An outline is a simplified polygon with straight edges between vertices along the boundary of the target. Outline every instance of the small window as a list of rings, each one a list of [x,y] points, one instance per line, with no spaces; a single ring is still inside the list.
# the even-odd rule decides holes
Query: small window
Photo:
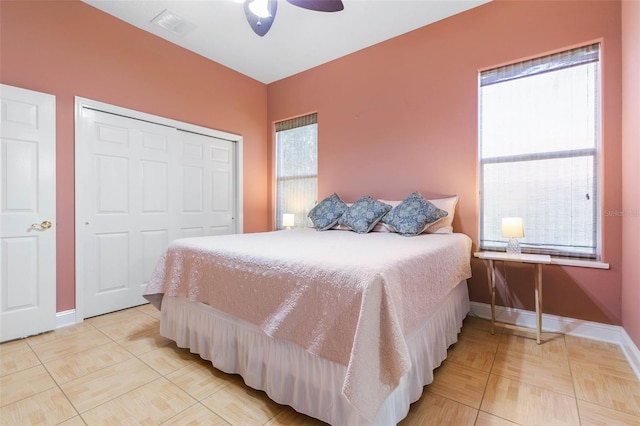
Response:
[[[300,117],[275,123],[276,137],[276,194],[275,221],[276,229],[283,229],[283,218],[285,214],[294,215],[294,227],[307,226],[307,215],[317,201],[317,113]]]
[[[501,236],[501,218],[506,217],[522,217],[524,224],[524,237],[519,241],[524,252],[599,259],[599,179],[600,115],[599,72],[600,44],[583,47],[489,70],[480,73],[479,103],[480,249],[504,250],[507,239]]]

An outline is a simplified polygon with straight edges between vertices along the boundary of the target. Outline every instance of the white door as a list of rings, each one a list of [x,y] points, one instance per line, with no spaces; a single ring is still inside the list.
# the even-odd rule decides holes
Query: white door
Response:
[[[56,205],[55,152],[56,146],[55,121],[55,96],[5,85],[0,85],[1,108],[0,135],[1,141],[0,166],[1,185],[0,206],[0,278],[1,282],[0,301],[0,341],[7,341],[55,329],[56,320]]]
[[[76,182],[77,266],[83,284],[84,302],[82,317],[89,317],[146,303],[142,293],[158,260],[170,242],[175,238],[235,232],[235,180],[234,176],[235,146],[232,142],[195,133],[180,131],[172,127],[83,107],[81,114],[81,128],[76,145]]]
[[[80,266],[83,273],[84,291],[84,318],[146,303],[141,294],[150,271],[169,241],[176,237],[168,226],[177,216],[171,217],[169,185],[176,185],[177,176],[170,176],[169,163],[177,154],[176,131],[172,128],[84,108],[82,115],[82,138],[75,143],[79,155],[76,163],[77,195],[76,212],[78,220],[83,219],[77,231],[83,233],[81,250],[84,260]]]
[[[235,173],[236,152],[234,143],[230,141],[185,131],[179,131],[182,150],[180,160],[181,175],[179,228],[181,237],[230,234],[236,232],[235,203],[236,184]]]

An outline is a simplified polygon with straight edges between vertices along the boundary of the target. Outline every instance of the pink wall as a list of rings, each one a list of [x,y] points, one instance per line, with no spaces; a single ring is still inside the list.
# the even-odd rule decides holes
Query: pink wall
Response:
[[[250,232],[267,230],[267,134],[265,130],[267,93],[265,85],[136,28],[78,1],[0,1],[0,79],[2,83],[56,95],[57,106],[57,312],[75,308],[74,213],[74,96],[79,96],[182,121],[239,134],[244,137],[244,231]]]
[[[622,165],[623,175],[623,197],[622,204],[625,214],[622,218],[623,224],[623,237],[622,324],[636,346],[640,347],[640,270],[638,263],[640,251],[640,119],[640,59],[640,1],[622,1],[622,31],[623,65],[622,74],[623,94],[622,139],[623,161]]]
[[[477,241],[478,230],[477,167],[477,73],[481,69],[594,41],[603,40],[603,149],[604,173],[603,210],[618,210],[622,207],[621,180],[621,42],[620,35],[621,7],[618,1],[495,1],[275,83],[268,85],[268,120],[272,122],[313,111],[318,111],[319,131],[319,199],[335,191],[349,202],[366,193],[378,198],[400,199],[417,189],[425,193],[459,194],[460,200],[454,227]],[[611,264],[610,270],[552,266],[544,267],[544,313],[621,325],[622,222],[619,218],[603,218],[603,260]],[[531,268],[508,267],[509,288],[500,288],[499,304],[534,310]],[[485,268],[474,259],[470,290],[471,300],[488,303]]]

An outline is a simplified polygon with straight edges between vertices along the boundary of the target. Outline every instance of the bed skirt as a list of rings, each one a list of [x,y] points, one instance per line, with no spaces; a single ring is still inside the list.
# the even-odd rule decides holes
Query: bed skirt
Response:
[[[292,407],[297,411],[334,425],[394,425],[408,414],[410,404],[421,397],[424,385],[433,382],[433,371],[446,357],[448,347],[456,341],[464,319],[470,308],[466,281],[462,281],[449,293],[429,317],[406,338],[413,368],[402,377],[399,385],[384,402],[378,413],[369,413],[368,417],[375,418],[373,422],[369,421],[347,401],[342,392],[346,369],[344,365],[323,359],[309,353],[295,344],[269,337],[258,327],[203,304],[176,297],[164,297],[161,309],[161,335],[174,341],[179,347],[188,348],[213,364],[218,369],[226,373],[241,375],[248,386],[264,391],[275,402]]]

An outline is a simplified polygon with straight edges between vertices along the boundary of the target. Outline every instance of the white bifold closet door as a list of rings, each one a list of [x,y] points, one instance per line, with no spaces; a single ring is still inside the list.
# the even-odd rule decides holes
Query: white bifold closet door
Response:
[[[235,233],[236,180],[235,169],[236,144],[230,141],[180,130],[173,127],[86,108],[81,110],[80,140],[76,140],[76,214],[78,250],[83,252],[76,258],[83,263],[76,267],[83,284],[84,302],[81,315],[85,318],[146,303],[142,293],[158,260],[171,241],[177,238]]]

